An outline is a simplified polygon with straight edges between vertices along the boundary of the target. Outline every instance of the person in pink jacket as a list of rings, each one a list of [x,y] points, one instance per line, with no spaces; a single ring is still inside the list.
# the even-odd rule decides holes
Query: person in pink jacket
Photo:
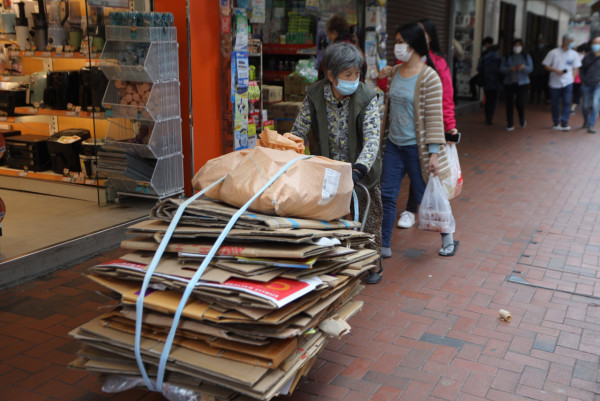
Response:
[[[441,53],[437,31],[434,22],[429,19],[421,19],[418,24],[424,29],[429,47],[429,53],[441,81],[443,90],[442,99],[444,130],[446,131],[447,140],[457,142],[458,140],[457,136],[458,132],[456,128],[454,93],[451,72],[447,63]],[[397,224],[398,228],[411,228],[415,223],[415,218],[419,205],[414,194],[413,188],[411,184],[406,210],[401,214]],[[388,86],[388,78],[392,70],[392,66],[386,66],[380,71],[377,81],[378,86],[385,92],[387,92]],[[396,64],[400,63],[397,59]]]

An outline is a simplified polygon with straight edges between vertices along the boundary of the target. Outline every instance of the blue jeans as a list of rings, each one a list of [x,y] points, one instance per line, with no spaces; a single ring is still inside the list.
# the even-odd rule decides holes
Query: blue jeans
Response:
[[[383,162],[383,168],[381,180],[381,186],[383,209],[382,236],[382,247],[391,247],[391,239],[396,217],[396,204],[399,193],[402,180],[405,174],[408,174],[415,199],[420,205],[425,189],[426,185],[422,175],[418,147],[417,145],[403,146],[397,146],[388,140],[386,144]]]
[[[584,121],[588,123],[588,127],[593,128],[596,122],[597,117],[600,109],[600,85],[592,86],[582,85],[583,95],[583,111]]]
[[[573,84],[567,86],[562,88],[550,88],[552,108],[552,117],[554,125],[568,126],[568,123],[570,115],[570,107]]]

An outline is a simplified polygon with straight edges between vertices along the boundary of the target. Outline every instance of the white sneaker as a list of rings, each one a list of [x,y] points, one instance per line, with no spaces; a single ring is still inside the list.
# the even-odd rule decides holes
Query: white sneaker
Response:
[[[567,125],[568,126],[561,126],[560,130],[561,129],[563,131],[570,131],[571,129],[571,127]]]
[[[412,227],[415,223],[415,215],[412,213],[408,211],[404,211],[400,216],[397,225],[398,228],[408,228]]]

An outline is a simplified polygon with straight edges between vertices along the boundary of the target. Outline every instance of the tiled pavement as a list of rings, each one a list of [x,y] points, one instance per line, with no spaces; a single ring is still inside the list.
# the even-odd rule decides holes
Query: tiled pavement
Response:
[[[352,332],[341,340],[331,340],[310,373],[290,399],[296,401],[323,400],[474,400],[514,401],[521,400],[600,401],[599,365],[600,351],[600,134],[591,135],[577,128],[570,132],[551,131],[548,106],[527,109],[528,127],[505,133],[500,109],[494,127],[483,126],[481,112],[459,117],[459,127],[465,136],[459,148],[465,183],[462,196],[452,202],[460,246],[454,258],[438,257],[439,235],[416,229],[395,230],[392,248],[395,256],[386,261],[383,282],[366,288],[360,296],[365,302],[363,310],[351,320]],[[109,301],[97,292],[99,287],[80,276],[86,266],[122,252],[117,250],[96,260],[0,293],[0,401],[77,400],[163,400],[161,395],[137,389],[116,395],[101,394],[95,375],[69,370],[65,368],[79,346],[66,335],[71,329],[97,315]],[[511,322],[499,321],[497,314],[501,308],[512,312]],[[572,118],[573,127],[581,125],[581,116]]]

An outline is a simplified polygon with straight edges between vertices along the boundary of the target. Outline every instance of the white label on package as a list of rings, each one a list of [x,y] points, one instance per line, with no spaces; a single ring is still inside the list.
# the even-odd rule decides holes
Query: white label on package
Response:
[[[327,168],[325,170],[322,188],[322,199],[318,203],[319,206],[325,206],[334,198],[337,193],[339,182],[341,177],[341,173],[331,169]]]

